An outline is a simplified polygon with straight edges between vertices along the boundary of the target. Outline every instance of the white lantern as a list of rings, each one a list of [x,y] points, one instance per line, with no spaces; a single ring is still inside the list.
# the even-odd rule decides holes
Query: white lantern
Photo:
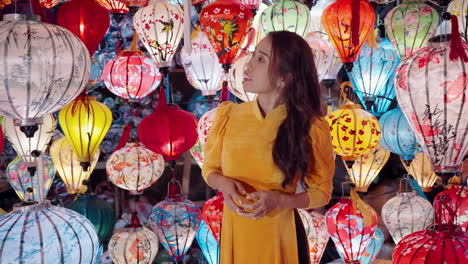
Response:
[[[197,127],[199,142],[203,148],[206,143],[208,134],[214,121],[217,111],[218,107],[208,111],[204,114],[201,117],[198,123]]]
[[[81,40],[67,29],[54,25],[40,22],[38,16],[27,17],[19,14],[6,14],[0,24],[0,52],[1,56],[0,63],[0,77],[2,81],[0,85],[0,114],[16,119],[21,120],[21,125],[32,128],[30,132],[34,134],[34,125],[42,123],[41,118],[48,114],[55,112],[73,100],[85,87],[88,81],[90,69],[90,59],[88,50]]]
[[[310,9],[310,16],[311,22],[310,27],[310,31],[316,33],[321,32],[325,32],[321,20],[322,22],[322,16],[324,9],[330,5],[332,3],[336,1],[334,0],[318,0],[314,6]],[[327,39],[328,39],[327,35],[325,34],[322,36]]]
[[[329,240],[329,236],[325,222],[325,216],[314,211],[308,212],[300,208],[298,211],[304,226],[306,233],[308,237],[309,251],[311,264],[319,264]]]
[[[320,32],[316,33],[311,33],[305,38],[311,49],[313,54],[314,61],[316,66],[318,77],[320,81],[325,80],[332,80],[336,79],[337,74],[342,65],[341,60],[332,44],[327,40],[319,36],[325,35],[325,33]]]
[[[228,83],[228,88],[230,92],[240,99],[245,102],[254,101],[258,95],[257,94],[244,91],[243,85],[244,73],[246,65],[251,57],[252,56],[245,55],[241,57],[238,57],[232,66],[229,72]]]

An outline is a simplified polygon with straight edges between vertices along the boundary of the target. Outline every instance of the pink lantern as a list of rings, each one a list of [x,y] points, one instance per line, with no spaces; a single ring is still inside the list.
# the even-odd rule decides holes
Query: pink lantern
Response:
[[[351,198],[341,198],[338,203],[329,209],[325,214],[327,229],[337,249],[347,264],[359,264],[361,258],[364,253],[367,246],[374,234],[377,223],[377,215],[373,208],[362,201],[356,193],[352,190]]]
[[[198,123],[197,128],[199,141],[202,146],[202,147],[206,144],[207,138],[208,133],[211,128],[212,125],[216,115],[217,111],[218,108],[214,108],[202,115]]]
[[[308,237],[310,258],[311,264],[319,264],[322,257],[329,239],[329,236],[325,222],[325,216],[314,211],[308,212],[300,208],[298,211],[302,221],[304,225],[305,230]]]
[[[452,185],[450,188],[440,193],[435,197],[434,204],[434,208],[437,214],[442,211],[442,215],[438,215],[441,219],[443,224],[447,224],[453,221],[454,224],[461,227],[464,232],[468,232],[468,187],[461,185]],[[443,203],[444,202],[454,213],[454,218],[449,214],[448,210],[440,210]]]
[[[202,209],[202,217],[203,221],[207,224],[211,232],[215,238],[219,246],[221,229],[222,219],[223,214],[224,198],[222,192],[218,192],[216,196],[206,201]]]

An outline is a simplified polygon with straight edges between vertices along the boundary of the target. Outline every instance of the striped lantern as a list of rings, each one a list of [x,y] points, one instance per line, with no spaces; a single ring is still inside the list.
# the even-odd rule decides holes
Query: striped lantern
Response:
[[[48,202],[40,204],[20,204],[15,206],[12,212],[0,217],[0,258],[2,263],[24,263],[47,264],[63,263],[92,264],[97,263],[101,249],[100,247],[98,237],[92,223],[83,216],[71,210],[60,207],[53,206]]]
[[[196,237],[197,242],[208,264],[219,264],[220,259],[218,241],[216,240],[207,224],[203,220],[200,222],[200,226],[197,232]]]
[[[81,40],[67,29],[54,25],[40,22],[37,16],[28,17],[18,14],[7,14],[0,23],[0,27],[4,30],[0,31],[0,68],[4,70],[0,71],[0,79],[4,80],[0,83],[0,98],[4,98],[0,102],[0,114],[16,119],[21,120],[21,126],[25,126],[32,136],[37,124],[42,123],[42,118],[48,114],[56,112],[74,99],[85,87],[88,81],[91,63],[88,50]]]
[[[303,37],[304,37],[310,32],[310,11],[308,7],[298,1],[288,0],[280,0],[275,2],[261,13],[260,23],[263,35],[265,36],[271,32],[284,30],[293,32]]]
[[[319,264],[323,255],[327,244],[329,240],[329,236],[325,222],[325,216],[314,211],[308,212],[302,209],[299,209],[298,212],[300,216],[306,232],[308,239],[310,259],[310,264]]]
[[[432,167],[430,160],[424,152],[419,152],[421,153],[416,154],[414,158],[409,166],[407,166],[405,161],[402,160],[403,165],[406,169],[408,173],[412,176],[421,188],[423,192],[430,192],[433,186],[436,182],[439,177],[437,176]]]

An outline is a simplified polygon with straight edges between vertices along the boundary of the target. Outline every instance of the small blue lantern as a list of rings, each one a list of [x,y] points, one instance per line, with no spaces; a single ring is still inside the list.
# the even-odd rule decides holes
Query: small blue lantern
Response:
[[[385,240],[383,232],[378,228],[376,228],[374,235],[371,239],[365,251],[365,252],[361,258],[360,263],[363,264],[370,264],[374,262],[380,252],[381,249]]]
[[[403,114],[400,108],[398,107],[382,115],[379,121],[381,127],[382,135],[380,140],[380,144],[385,148],[391,152],[400,155],[402,160],[408,165],[414,157],[414,155],[422,151],[422,150],[406,118]]]
[[[219,246],[215,238],[209,228],[207,224],[202,220],[198,231],[196,235],[196,238],[201,250],[202,251],[204,256],[208,263],[209,264],[218,264],[219,262]]]
[[[389,82],[393,77],[395,71],[400,61],[398,54],[388,39],[380,39],[377,43],[378,49],[364,45],[351,72],[348,73],[356,93],[365,109],[376,116],[379,116],[386,111],[396,96],[395,91],[392,85],[393,81]]]

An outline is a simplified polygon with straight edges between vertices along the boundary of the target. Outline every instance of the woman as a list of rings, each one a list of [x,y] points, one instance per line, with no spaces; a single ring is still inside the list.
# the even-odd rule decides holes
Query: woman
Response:
[[[244,87],[246,91],[258,94],[257,101],[240,104],[223,103],[219,107],[205,147],[205,162],[203,166],[202,174],[208,184],[224,194],[224,210],[221,235],[221,264],[286,264],[305,263],[307,256],[307,243],[304,237],[303,227],[296,220],[294,208],[313,208],[327,205],[332,191],[332,179],[334,172],[334,158],[328,124],[321,116],[320,89],[312,53],[306,41],[296,34],[285,31],[271,33],[258,44],[245,69]],[[298,238],[302,238],[303,242],[297,243]],[[298,246],[303,254],[298,254]]]

